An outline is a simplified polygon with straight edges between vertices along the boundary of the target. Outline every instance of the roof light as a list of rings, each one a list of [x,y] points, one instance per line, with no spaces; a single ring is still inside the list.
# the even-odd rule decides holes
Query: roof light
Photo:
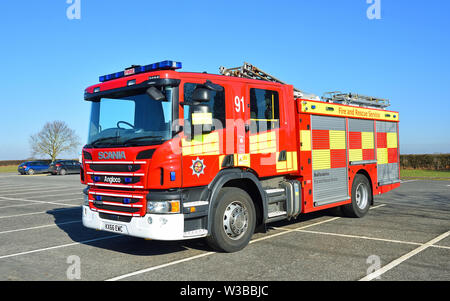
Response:
[[[100,76],[99,79],[100,82],[103,82],[135,74],[147,72],[161,70],[174,70],[182,68],[182,63],[169,60],[165,60],[167,61],[163,61],[143,66],[138,66],[134,65],[124,71],[113,73],[108,75]]]

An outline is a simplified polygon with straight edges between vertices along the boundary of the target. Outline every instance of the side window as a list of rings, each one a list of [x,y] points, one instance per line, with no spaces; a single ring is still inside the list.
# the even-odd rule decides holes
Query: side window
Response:
[[[220,121],[224,129],[225,125],[225,89],[218,92],[214,91],[210,91],[211,96],[209,102],[207,103],[209,107],[212,114],[212,118]],[[184,102],[192,102],[192,94],[196,87],[201,84],[189,83],[184,83]],[[189,106],[184,106],[184,119],[188,121],[190,117]]]
[[[262,132],[274,129],[279,127],[279,96],[277,91],[250,88],[250,107],[251,133],[255,133]]]

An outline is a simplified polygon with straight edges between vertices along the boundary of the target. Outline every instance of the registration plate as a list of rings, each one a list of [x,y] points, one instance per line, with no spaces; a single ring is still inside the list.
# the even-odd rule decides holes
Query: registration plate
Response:
[[[104,230],[112,232],[125,234],[127,233],[127,229],[125,225],[116,224],[108,223],[104,223],[103,228]]]

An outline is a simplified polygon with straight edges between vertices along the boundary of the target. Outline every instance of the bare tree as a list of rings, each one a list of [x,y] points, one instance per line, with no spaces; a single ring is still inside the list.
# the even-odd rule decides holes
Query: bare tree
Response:
[[[70,129],[66,123],[62,121],[54,121],[52,122],[47,122],[41,131],[36,134],[30,136],[29,140],[33,156],[34,155],[48,155],[54,162],[58,155],[64,152],[75,152],[81,143],[79,138],[76,134],[74,130]]]

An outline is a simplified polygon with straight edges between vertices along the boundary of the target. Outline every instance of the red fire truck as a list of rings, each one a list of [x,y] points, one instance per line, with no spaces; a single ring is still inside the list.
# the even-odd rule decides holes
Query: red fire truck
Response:
[[[164,240],[180,240],[204,237],[213,248],[227,252],[238,251],[246,246],[257,228],[264,230],[266,224],[285,219],[295,219],[298,215],[333,207],[340,207],[346,216],[363,217],[373,203],[373,196],[389,191],[399,186],[399,113],[386,110],[390,100],[356,94],[336,92],[324,94],[322,98],[303,92],[248,63],[236,68],[220,68],[220,74],[178,72],[182,64],[171,60],[144,66],[132,66],[122,71],[100,77],[100,83],[85,89],[85,99],[92,105],[88,141],[83,148],[81,182],[85,185],[82,218],[85,227],[149,239]]]

